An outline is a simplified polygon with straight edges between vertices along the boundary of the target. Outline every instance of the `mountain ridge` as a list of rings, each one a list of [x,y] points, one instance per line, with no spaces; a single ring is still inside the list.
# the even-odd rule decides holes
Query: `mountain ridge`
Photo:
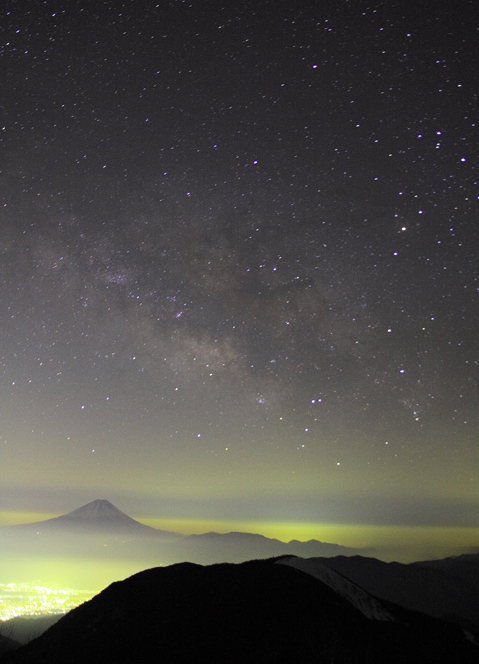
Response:
[[[134,520],[106,500],[95,500],[70,512],[42,522],[0,527],[2,555],[17,554],[24,556],[26,550],[32,557],[65,555],[70,560],[85,559],[103,561],[128,561],[128,571],[123,576],[143,569],[174,564],[186,560],[195,565],[208,565],[225,562],[238,564],[253,559],[288,558],[293,566],[327,583],[336,573],[384,602],[392,602],[409,610],[415,610],[459,625],[477,634],[479,630],[479,554],[466,554],[433,561],[422,561],[406,564],[395,562],[385,562],[374,557],[365,557],[364,552],[314,540],[303,542],[292,540],[286,543],[257,534],[241,532],[233,532],[222,534],[213,532],[189,536],[155,529]],[[356,591],[351,592],[347,582],[342,582],[342,589],[361,604],[361,596]],[[115,580],[119,576],[107,575],[100,588]],[[7,558],[0,558],[1,565]]]
[[[305,557],[327,555],[354,555],[363,551],[362,550],[314,540],[303,542],[292,540],[288,543],[256,533],[242,532],[219,533],[214,532],[186,535],[170,531],[160,530],[144,524],[130,517],[106,499],[96,499],[68,513],[42,521],[1,527],[0,532],[19,533],[27,533],[36,539],[40,536],[52,537],[56,534],[60,535],[63,531],[75,533],[89,532],[98,536],[127,535],[134,537],[139,536],[153,541],[160,538],[166,542],[180,544],[185,553],[183,559],[195,556],[195,562],[206,565],[216,561],[213,557],[217,555],[227,556],[223,560],[239,562],[256,557],[268,557],[285,554],[297,555]],[[168,558],[168,563],[176,562]]]
[[[102,661],[108,664],[125,664],[136,661],[147,664],[166,661],[178,664],[207,660],[210,664],[250,662],[254,664],[289,664],[293,662],[339,661],[348,664],[405,664],[449,664],[455,660],[465,664],[477,664],[479,648],[469,641],[460,628],[428,616],[377,599],[331,572],[326,583],[308,572],[295,568],[294,561],[275,559],[203,566],[188,562],[145,570],[122,581],[115,582],[93,598],[68,613],[37,639],[0,659],[0,664],[81,664],[87,661]]]
[[[452,621],[475,630],[479,630],[479,604],[477,600],[479,593],[479,554],[467,554],[463,556],[451,557],[435,561],[422,561],[406,564],[395,562],[385,562],[374,558],[358,555],[348,556],[320,557],[311,559],[332,569],[381,599],[394,602],[409,609],[423,612],[436,617]]]

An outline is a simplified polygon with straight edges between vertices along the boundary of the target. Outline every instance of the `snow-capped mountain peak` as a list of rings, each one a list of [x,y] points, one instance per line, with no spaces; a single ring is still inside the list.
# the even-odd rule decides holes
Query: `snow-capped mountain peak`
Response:
[[[132,521],[133,519],[120,510],[107,500],[98,499],[59,517],[59,519],[77,520],[106,519],[104,518],[119,520],[117,519]]]

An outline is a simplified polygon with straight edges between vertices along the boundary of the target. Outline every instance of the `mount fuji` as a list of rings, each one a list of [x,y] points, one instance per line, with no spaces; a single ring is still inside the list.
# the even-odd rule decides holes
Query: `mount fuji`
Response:
[[[130,517],[107,500],[103,499],[97,499],[79,508],[58,517],[49,520],[43,523],[43,525],[47,524],[70,525],[106,529],[132,529],[138,532],[142,532],[151,534],[158,533],[159,531],[143,524]]]
[[[143,524],[130,517],[107,500],[103,499],[97,499],[68,513],[43,521],[7,527],[11,529],[27,531],[33,529],[39,534],[48,531],[77,530],[85,530],[107,534],[113,531],[130,531],[136,534],[157,535],[164,532]]]

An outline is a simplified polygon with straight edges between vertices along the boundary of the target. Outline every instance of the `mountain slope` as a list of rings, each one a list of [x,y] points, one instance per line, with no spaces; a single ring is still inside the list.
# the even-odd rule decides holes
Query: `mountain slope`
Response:
[[[359,556],[348,557],[344,556],[316,558],[318,562],[338,572],[377,597],[390,601],[410,609],[424,612],[436,617],[453,620],[465,626],[479,628],[479,554],[464,556],[436,561],[405,564],[395,562],[387,563],[376,559]]]
[[[278,560],[278,564],[284,564],[309,574],[323,583],[327,585],[361,611],[367,618],[375,620],[395,621],[394,615],[378,600],[373,596],[341,575],[315,559],[305,559],[297,557],[285,557]]]
[[[223,564],[204,567],[188,563],[146,570],[121,582],[114,583],[98,595],[68,614],[35,641],[0,659],[1,664],[77,664],[89,661],[100,661],[106,664],[207,662],[211,664],[261,663],[288,664],[295,662],[340,662],[344,664],[440,664],[477,662],[479,649],[465,639],[460,629],[428,617],[388,604],[385,610],[393,616],[393,620],[370,620],[344,596],[314,577],[288,565],[268,560],[247,562],[239,565]]]
[[[20,647],[20,643],[11,638],[0,633],[0,655],[7,652],[14,650]]]

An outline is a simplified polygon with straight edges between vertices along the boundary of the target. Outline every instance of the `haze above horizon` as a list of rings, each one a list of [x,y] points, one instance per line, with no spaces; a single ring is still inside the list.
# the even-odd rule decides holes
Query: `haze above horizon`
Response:
[[[292,540],[306,541],[313,540],[354,548],[361,548],[368,552],[374,549],[374,556],[384,560],[396,560],[402,562],[439,558],[473,551],[478,552],[479,528],[460,528],[393,526],[356,525],[352,524],[304,523],[263,521],[247,519],[239,521],[176,518],[146,517],[138,516],[130,517],[107,500],[98,499],[65,514],[49,514],[33,513],[25,514],[9,513],[7,519],[5,514],[0,513],[0,526],[35,523],[73,514],[80,520],[108,516],[114,518],[122,515],[159,530],[187,535],[211,532],[224,533],[238,532],[258,534],[287,543]],[[98,509],[91,508],[99,503],[104,503],[106,507]]]

